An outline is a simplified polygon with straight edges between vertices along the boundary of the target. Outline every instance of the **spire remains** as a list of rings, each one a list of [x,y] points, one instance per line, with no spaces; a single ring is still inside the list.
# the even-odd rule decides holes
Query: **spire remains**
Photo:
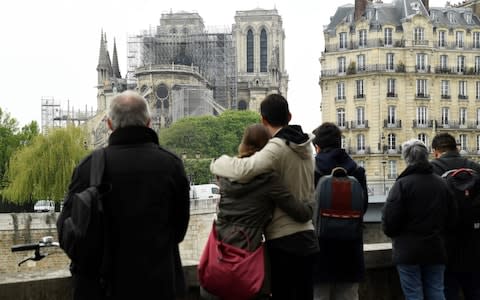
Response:
[[[121,78],[121,72],[120,74],[118,59],[116,45],[116,40],[114,37],[114,43],[112,59],[112,65],[113,77],[117,78]]]

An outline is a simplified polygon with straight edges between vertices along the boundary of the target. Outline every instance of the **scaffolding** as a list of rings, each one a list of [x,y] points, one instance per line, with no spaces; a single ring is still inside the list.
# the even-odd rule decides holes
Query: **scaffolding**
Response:
[[[208,31],[204,29],[203,22],[197,14],[181,14],[162,14],[161,25],[154,30],[152,28],[140,34],[128,36],[128,64],[127,79],[130,83],[135,81],[134,73],[137,69],[155,65],[189,65],[197,68],[202,77],[211,84],[214,101],[222,107],[237,108],[237,87],[236,52],[232,34],[227,28],[212,28]],[[184,22],[179,25],[173,21]],[[166,25],[169,21],[171,25]]]
[[[41,97],[41,127],[42,133],[47,134],[50,129],[55,128],[63,128],[70,124],[78,126],[78,125],[82,124],[94,116],[97,113],[91,107],[88,111],[86,104],[84,110],[78,109],[77,110],[73,107],[74,106],[70,107],[70,103],[67,99],[67,109],[62,109],[61,101],[54,99],[54,97]]]

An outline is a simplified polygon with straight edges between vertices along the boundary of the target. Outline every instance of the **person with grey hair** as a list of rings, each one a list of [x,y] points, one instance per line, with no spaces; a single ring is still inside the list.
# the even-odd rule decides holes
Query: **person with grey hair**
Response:
[[[189,186],[182,161],[174,154],[159,146],[158,135],[150,128],[151,120],[148,105],[145,99],[136,92],[126,91],[116,96],[111,103],[107,123],[111,132],[105,152],[105,167],[102,182],[111,185],[111,190],[103,199],[107,223],[109,247],[108,291],[106,291],[98,273],[98,264],[93,261],[83,265],[73,261],[71,267],[74,291],[73,296],[74,300],[89,299],[105,299],[104,294],[108,293],[111,299],[177,299],[182,294],[185,283],[179,253],[178,245],[184,238],[189,223]],[[74,171],[67,196],[85,190],[90,184],[91,154],[81,161]]]
[[[444,236],[446,231],[451,225],[453,221],[455,208],[450,198],[448,187],[441,177],[433,173],[433,169],[428,160],[429,153],[424,143],[416,139],[412,139],[402,144],[402,156],[407,166],[403,172],[399,175],[389,192],[386,202],[382,210],[382,226],[384,233],[392,239],[392,252],[393,260],[399,274],[401,286],[406,300],[417,299],[444,300],[444,272],[447,259]]]

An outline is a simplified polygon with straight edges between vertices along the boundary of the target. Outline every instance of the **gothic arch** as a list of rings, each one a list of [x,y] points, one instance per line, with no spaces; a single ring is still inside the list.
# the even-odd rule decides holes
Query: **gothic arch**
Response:
[[[260,32],[260,43],[259,47],[260,53],[260,72],[267,72],[268,53],[268,49],[269,35],[267,32],[266,28],[262,28]]]
[[[246,38],[246,61],[247,73],[253,73],[254,71],[254,45],[255,47],[253,28],[248,28],[247,31],[245,38]]]

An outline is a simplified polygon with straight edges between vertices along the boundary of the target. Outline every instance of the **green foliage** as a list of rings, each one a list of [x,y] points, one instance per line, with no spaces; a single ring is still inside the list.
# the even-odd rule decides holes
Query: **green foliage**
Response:
[[[162,130],[159,135],[161,145],[184,158],[186,172],[193,180],[195,184],[209,183],[212,177],[209,170],[209,165],[212,158],[215,158],[223,154],[236,155],[238,147],[245,129],[248,125],[260,122],[260,117],[258,113],[250,111],[227,111],[216,117],[212,116],[191,117],[180,120],[167,129]],[[203,158],[199,160],[195,159],[197,157]]]
[[[38,135],[34,137],[32,141],[25,146],[19,149],[10,159],[9,165],[6,174],[8,185],[2,192],[3,197],[8,201],[20,204],[31,202],[41,199],[51,199],[59,202],[63,198],[73,170],[79,160],[87,154],[87,150],[84,149],[83,142],[86,136],[82,129],[74,127],[65,128],[52,130],[48,135]],[[35,125],[31,124],[24,132],[26,137],[35,132]]]

